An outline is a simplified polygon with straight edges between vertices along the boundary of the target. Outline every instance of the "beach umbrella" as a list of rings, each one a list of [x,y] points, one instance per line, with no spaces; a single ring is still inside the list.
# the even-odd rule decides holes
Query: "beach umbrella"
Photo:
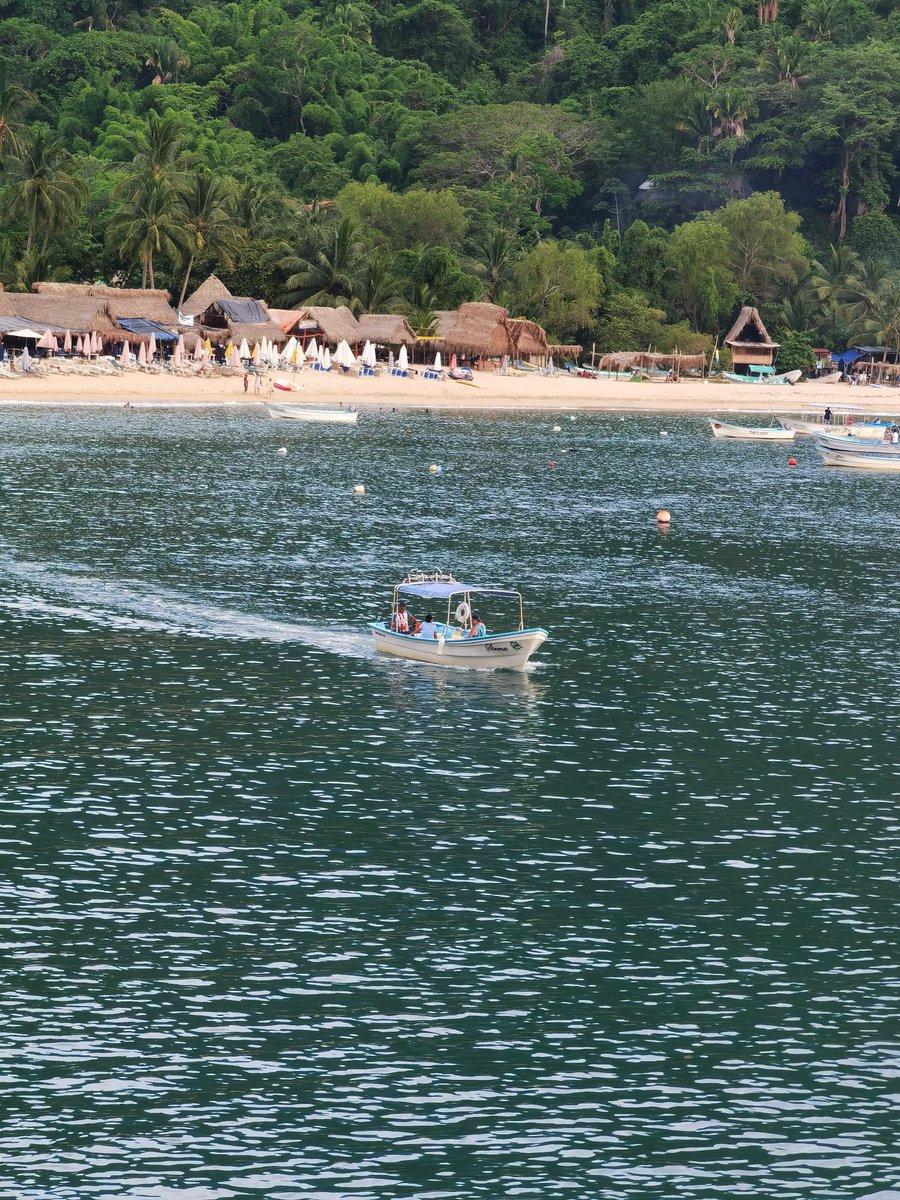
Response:
[[[193,360],[198,362],[203,360],[206,352],[202,339],[198,336],[195,341],[193,353]]]
[[[233,368],[240,369],[243,367],[241,357],[238,351],[233,349],[230,360],[228,360],[228,365]]]
[[[434,371],[442,371],[442,364],[440,351],[437,351],[435,355],[434,364]]]
[[[361,357],[363,364],[367,366],[374,366],[374,348],[369,340],[366,340]]]
[[[130,361],[130,356],[131,352],[129,343],[126,339],[123,344],[120,356],[120,362],[124,365],[128,365]]]
[[[23,349],[21,357],[21,367],[23,372],[29,371],[31,367],[31,356],[26,345]]]
[[[314,361],[318,359],[319,354],[319,350],[316,339],[314,337],[306,349],[305,356],[307,360]]]
[[[260,366],[262,361],[262,356],[260,344],[258,343],[254,345],[252,353],[252,361],[255,366]]]
[[[173,353],[173,365],[177,368],[181,367],[184,353],[184,343],[183,336],[179,335],[178,339],[175,345]]]
[[[248,360],[250,357],[250,350],[246,338],[242,338],[238,352],[239,357],[243,360]]]
[[[328,348],[326,347],[323,354],[323,359],[322,364],[324,370],[329,371],[331,368],[331,356]]]
[[[66,354],[71,353],[72,349],[72,337],[71,333],[68,329],[65,334],[63,349]]]
[[[456,370],[458,365],[457,358],[455,352],[451,357],[449,367],[450,370]]]
[[[207,337],[204,341],[204,350],[207,355],[212,355],[212,345],[210,339]]]
[[[234,348],[233,342],[230,339],[225,349],[224,353],[226,362],[229,361],[232,355]]]
[[[298,345],[296,337],[292,336],[285,345],[281,353],[281,358],[286,362],[296,362]]]
[[[157,348],[155,333],[151,331],[148,350],[147,352],[148,360],[152,361],[156,354]]]
[[[401,345],[398,356],[397,365],[399,370],[404,371],[408,370],[408,355],[406,345]]]
[[[47,329],[36,343],[36,347],[39,348],[55,351],[57,347],[55,338],[51,332]]]
[[[99,332],[95,331],[93,335],[93,349],[94,353],[98,354],[102,353],[103,345]]]
[[[84,355],[84,346],[82,337],[78,336],[76,346],[77,354]]]
[[[137,362],[140,367],[146,367],[148,363],[147,349],[144,342],[142,341],[139,346]]]

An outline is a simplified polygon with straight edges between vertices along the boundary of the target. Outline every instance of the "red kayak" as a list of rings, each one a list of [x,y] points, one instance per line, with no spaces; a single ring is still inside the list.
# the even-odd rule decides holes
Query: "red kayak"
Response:
[[[275,380],[273,384],[274,389],[287,392],[292,392],[292,385]]]

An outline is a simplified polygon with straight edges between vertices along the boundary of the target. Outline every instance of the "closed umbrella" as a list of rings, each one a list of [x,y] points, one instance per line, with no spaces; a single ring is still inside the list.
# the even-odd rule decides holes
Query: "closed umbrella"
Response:
[[[149,361],[152,361],[156,354],[157,348],[155,333],[151,330],[147,355]]]
[[[140,367],[146,367],[148,363],[147,350],[144,342],[142,341],[139,346],[137,361]]]
[[[435,355],[434,366],[434,371],[442,371],[442,364],[440,351],[437,351]]]
[[[93,335],[93,351],[96,355],[102,353],[103,345],[101,337],[99,333],[96,330]]]
[[[202,339],[198,336],[195,341],[193,353],[193,360],[198,362],[202,361],[205,356],[206,351]]]
[[[364,363],[370,368],[374,369],[377,362],[377,358],[375,346],[368,342],[364,348]]]
[[[239,369],[243,366],[241,357],[238,351],[233,349],[230,360],[228,360],[228,365],[233,368]]]
[[[183,336],[179,334],[173,353],[173,364],[176,368],[180,368],[182,365],[184,350],[184,345]]]
[[[331,368],[331,357],[329,349],[326,347],[324,351],[322,364],[325,371],[329,371]]]
[[[72,349],[72,336],[70,331],[66,329],[64,341],[63,349],[66,354],[71,353]]]
[[[242,360],[250,360],[250,350],[246,338],[243,338],[240,343],[238,354]]]
[[[401,345],[398,356],[397,363],[398,370],[404,371],[408,370],[408,355],[406,345]]]
[[[47,329],[42,335],[35,345],[38,348],[55,351],[57,347],[55,338],[51,332]]]
[[[129,343],[127,340],[123,342],[122,350],[120,356],[120,362],[124,365],[128,365],[130,361],[130,356],[131,352]]]
[[[254,345],[252,356],[252,361],[255,366],[260,366],[262,362],[262,354],[260,344],[258,343]]]
[[[31,367],[31,356],[26,345],[23,349],[21,357],[21,367],[23,372],[29,371]]]
[[[457,358],[455,353],[451,355],[450,364],[450,370],[456,370],[458,365]]]
[[[78,336],[76,346],[77,354],[84,355],[84,344],[82,336]]]
[[[297,338],[292,336],[283,348],[281,355],[282,360],[288,363],[295,362],[298,347]]]
[[[233,342],[230,339],[225,349],[224,355],[227,363],[231,358],[234,348]]]
[[[319,349],[315,337],[309,344],[306,350],[305,355],[306,359],[310,361],[314,361],[318,359],[319,353]]]

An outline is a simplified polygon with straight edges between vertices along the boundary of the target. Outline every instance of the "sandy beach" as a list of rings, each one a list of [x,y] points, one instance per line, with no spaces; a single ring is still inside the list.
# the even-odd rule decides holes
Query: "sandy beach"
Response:
[[[893,388],[861,388],[847,384],[747,385],[687,380],[678,383],[595,380],[566,376],[502,376],[488,372],[477,374],[475,385],[383,375],[365,378],[307,371],[295,377],[284,371],[268,372],[261,394],[254,394],[253,383],[245,396],[242,375],[235,373],[195,377],[128,371],[113,375],[88,375],[52,369],[45,374],[5,375],[0,379],[0,406],[52,406],[217,407],[258,405],[269,396],[273,378],[292,383],[293,392],[275,391],[273,402],[308,404],[352,404],[360,408],[392,409],[550,411],[678,412],[703,414],[794,413],[825,404],[867,412],[891,414],[900,412],[900,391]]]

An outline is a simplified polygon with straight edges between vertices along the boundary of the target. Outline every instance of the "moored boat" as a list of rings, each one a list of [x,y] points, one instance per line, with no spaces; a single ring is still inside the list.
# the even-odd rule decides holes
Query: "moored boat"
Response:
[[[798,383],[802,376],[802,370],[794,370],[781,374],[771,374],[743,375],[731,372],[724,372],[724,377],[732,382],[744,384],[763,385],[792,385]]]
[[[900,454],[900,444],[886,442],[882,439],[860,438],[852,434],[840,433],[819,433],[816,440],[819,447],[843,453],[851,452],[856,454],[873,455],[884,454],[896,456]]]
[[[850,448],[834,448],[820,443],[817,448],[826,466],[851,468],[865,470],[900,471],[900,448],[887,446],[870,449],[860,444],[855,444]]]
[[[276,418],[291,419],[319,422],[350,424],[356,424],[359,416],[357,410],[315,407],[293,404],[265,404],[269,415]]]
[[[779,441],[789,441],[794,439],[794,431],[780,426],[753,427],[741,426],[720,421],[713,418],[708,418],[713,434],[716,438],[725,439]]]
[[[451,574],[412,572],[394,588],[390,620],[369,623],[377,653],[435,665],[475,669],[524,669],[530,657],[548,639],[549,633],[540,627],[525,628],[522,596],[519,591],[495,585],[473,584],[456,580]],[[513,601],[518,608],[518,628],[489,633],[476,619],[472,602],[480,598]],[[405,597],[434,602],[434,607],[446,605],[446,620],[431,621],[432,628],[425,626],[428,637],[409,629],[409,615],[400,612]]]

